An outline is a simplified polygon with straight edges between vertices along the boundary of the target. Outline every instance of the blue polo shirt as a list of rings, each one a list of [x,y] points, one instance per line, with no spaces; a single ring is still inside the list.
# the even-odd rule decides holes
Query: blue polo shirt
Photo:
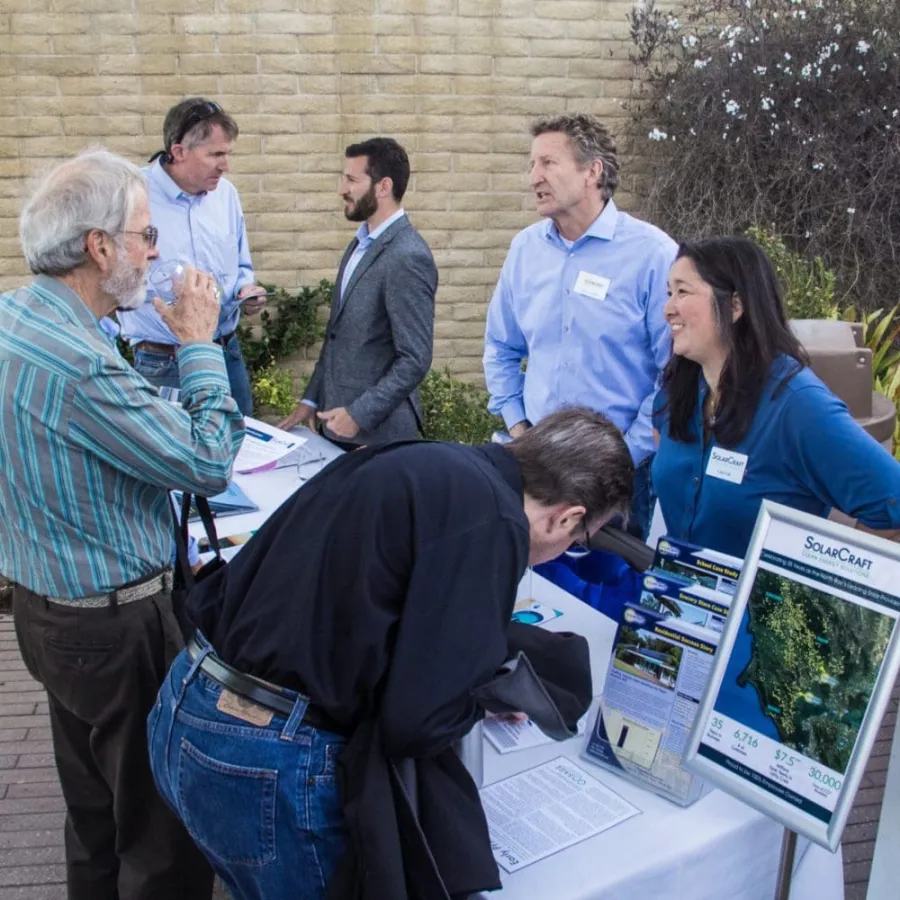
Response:
[[[834,508],[858,519],[866,526],[877,529],[900,528],[900,464],[853,420],[847,408],[808,367],[799,370],[796,361],[782,356],[776,360],[747,435],[737,446],[727,448],[702,440],[702,410],[708,387],[701,375],[690,443],[673,440],[669,435],[664,392],[660,391],[654,403],[653,421],[661,440],[652,468],[652,477],[669,535],[735,556],[744,557],[763,498],[824,517]],[[781,384],[793,370],[793,378]]]

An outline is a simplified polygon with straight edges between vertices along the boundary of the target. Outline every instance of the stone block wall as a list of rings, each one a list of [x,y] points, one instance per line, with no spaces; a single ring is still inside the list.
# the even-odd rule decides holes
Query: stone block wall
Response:
[[[262,280],[292,287],[331,277],[354,228],[343,219],[336,190],[345,145],[377,133],[394,136],[409,149],[414,174],[404,205],[430,244],[440,269],[435,362],[462,377],[480,379],[484,311],[512,234],[536,219],[527,186],[528,124],[536,116],[564,111],[590,110],[619,128],[623,114],[621,103],[632,91],[627,56],[629,0],[0,0],[0,290],[17,286],[27,278],[17,239],[17,213],[29,174],[90,144],[102,144],[139,162],[160,146],[165,110],[186,95],[216,98],[238,121],[241,129],[230,173],[242,196],[255,265]],[[628,162],[617,202],[630,206]]]

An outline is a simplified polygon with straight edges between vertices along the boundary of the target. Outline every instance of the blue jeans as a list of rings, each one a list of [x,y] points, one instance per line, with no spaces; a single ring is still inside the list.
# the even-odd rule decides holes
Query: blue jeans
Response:
[[[345,847],[345,833],[334,763],[345,742],[344,738],[301,724],[308,700],[299,694],[289,718],[274,713],[268,725],[254,725],[216,708],[224,688],[198,669],[201,658],[192,662],[186,650],[179,653],[164,682],[148,719],[150,765],[158,788],[236,900],[325,900],[328,882]],[[206,653],[212,650],[198,633],[197,638]]]
[[[134,354],[134,368],[152,384],[158,387],[179,388],[180,382],[176,356],[144,349],[137,349]],[[252,415],[253,409],[252,392],[248,374],[238,339],[233,336],[223,350],[232,395],[242,414],[246,416]]]

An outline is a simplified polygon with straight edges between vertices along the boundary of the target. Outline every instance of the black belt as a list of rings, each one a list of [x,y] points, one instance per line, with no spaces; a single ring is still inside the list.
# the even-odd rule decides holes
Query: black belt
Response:
[[[242,673],[225,663],[210,652],[203,659],[200,665],[200,670],[230,691],[280,715],[289,717],[294,708],[296,699],[279,687],[252,676]],[[349,730],[337,723],[321,709],[309,703],[301,723],[317,729],[349,737]],[[193,636],[187,644],[187,652],[192,660],[196,660],[204,650]]]

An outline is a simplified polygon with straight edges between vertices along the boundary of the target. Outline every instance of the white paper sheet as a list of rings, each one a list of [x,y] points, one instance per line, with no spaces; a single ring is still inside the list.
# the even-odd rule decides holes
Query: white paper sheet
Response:
[[[506,719],[498,716],[483,719],[483,732],[485,737],[498,752],[503,754],[518,750],[526,749],[553,742],[553,738],[548,737],[529,719],[522,721]],[[578,734],[584,734],[586,729],[586,715],[578,723]]]
[[[245,417],[245,434],[243,443],[234,464],[234,471],[243,474],[264,470],[274,467],[278,460],[305,443],[307,438],[287,432],[250,417]]]
[[[559,757],[546,763],[483,788],[480,792],[488,823],[495,860],[506,872],[511,873],[603,832],[641,812],[568,758]]]

